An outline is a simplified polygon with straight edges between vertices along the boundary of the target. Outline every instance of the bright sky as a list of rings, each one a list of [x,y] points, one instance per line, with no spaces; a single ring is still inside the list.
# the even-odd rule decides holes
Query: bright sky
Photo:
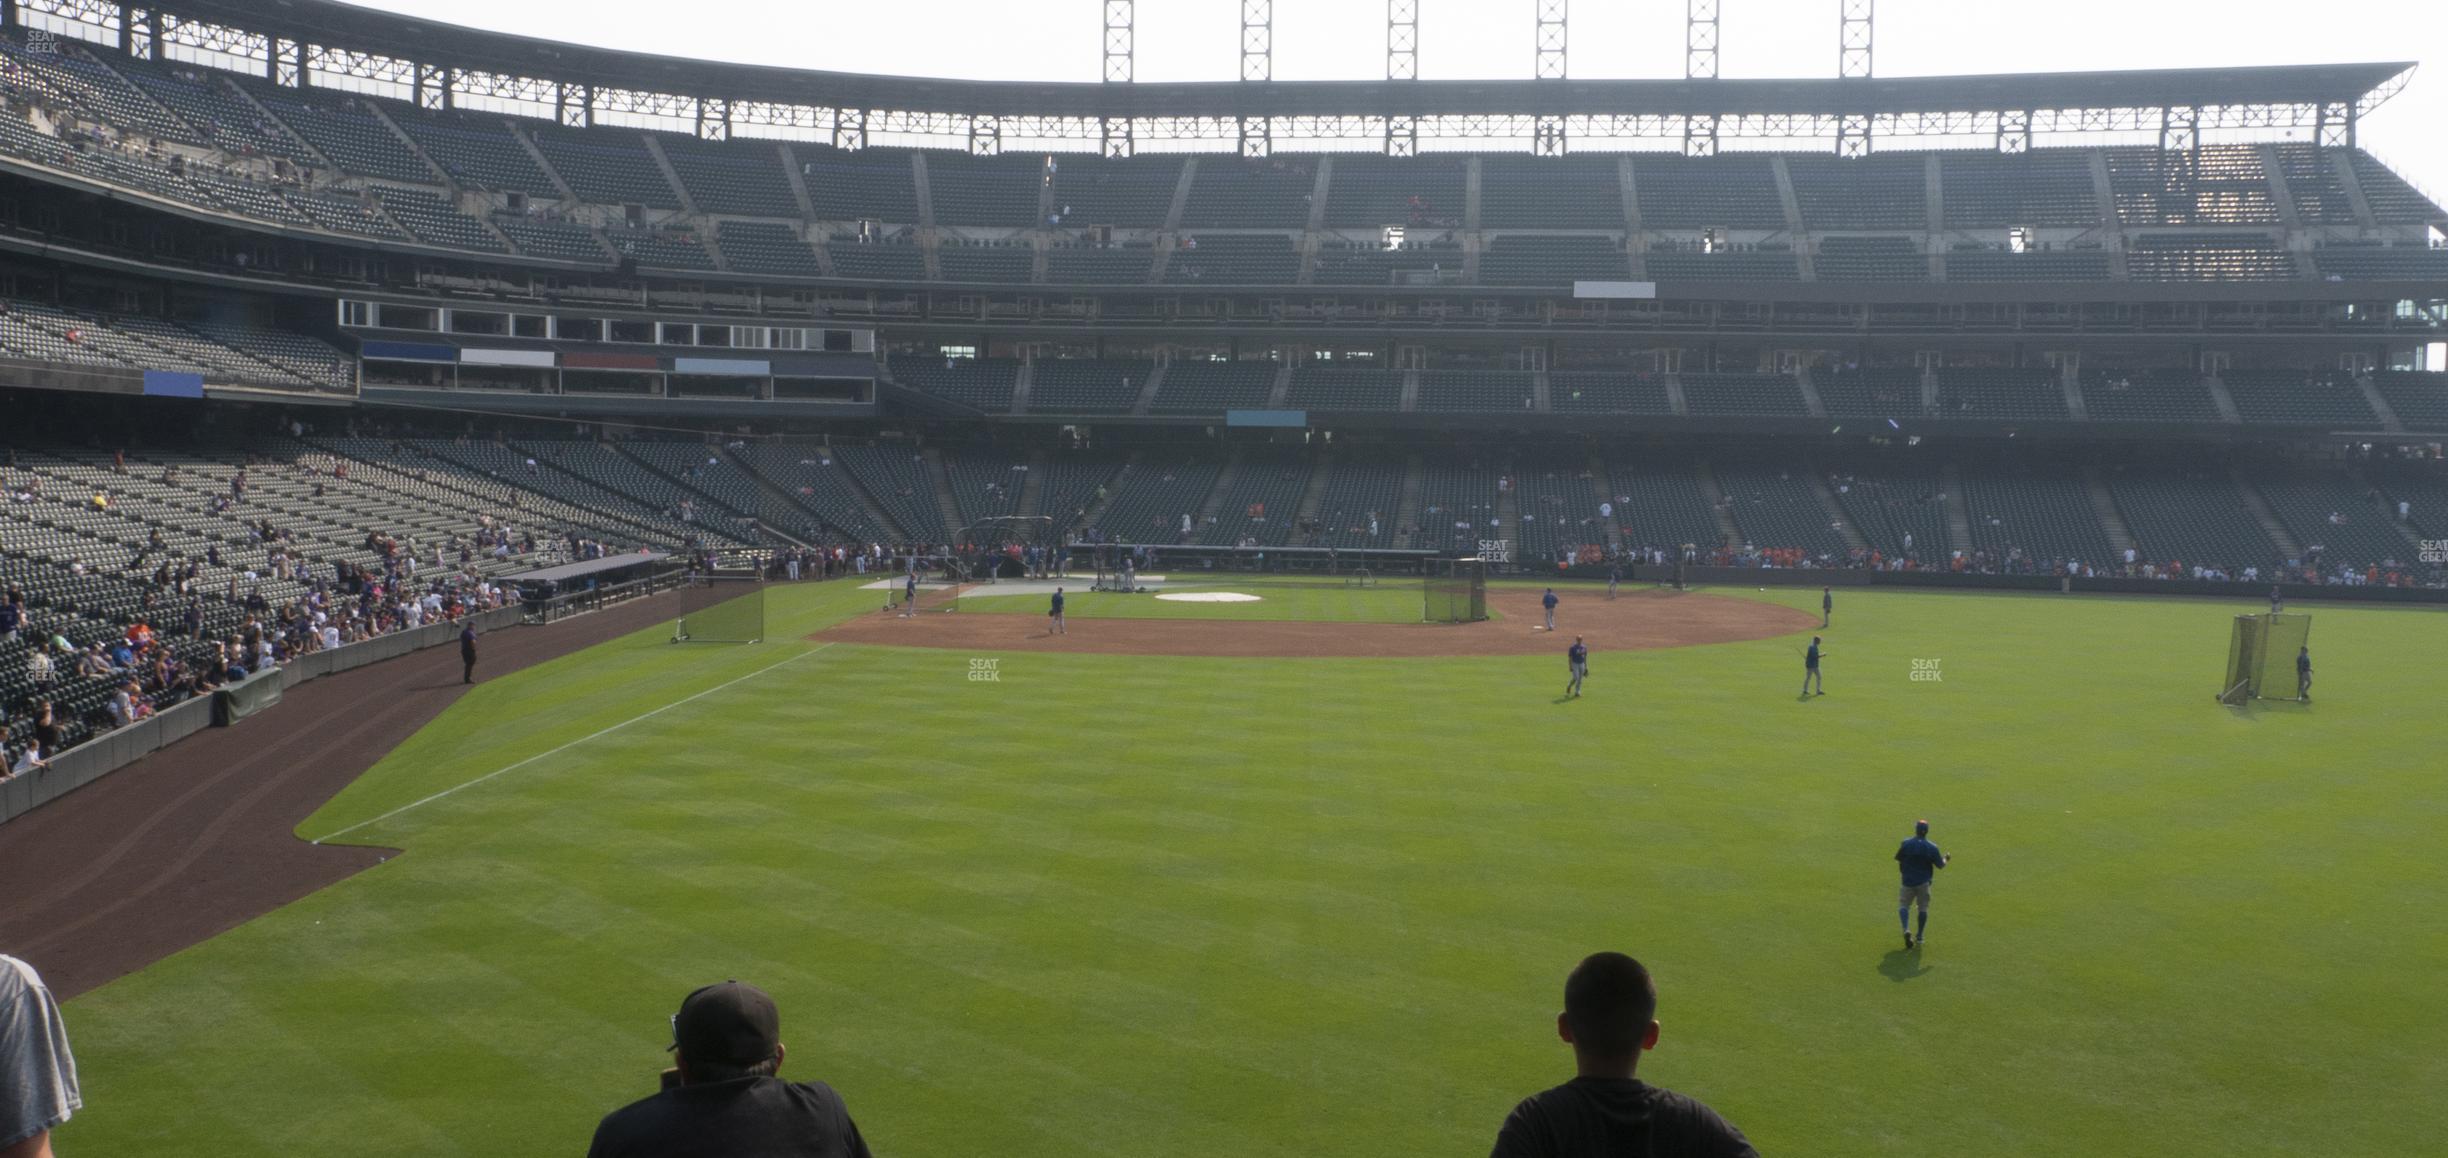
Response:
[[[2435,0],[1878,0],[1875,72],[1892,76],[2412,60],[2424,62],[2410,86],[2364,124],[2362,143],[2439,198],[2448,195],[2448,50],[2448,2]],[[833,70],[972,78],[1093,81],[1101,77],[1099,0],[897,0],[889,4],[699,0],[677,9],[664,0],[350,0],[363,6],[538,37],[689,57]],[[1419,68],[1423,79],[1528,78],[1533,64],[1534,0],[1420,0]],[[1728,77],[1823,77],[1835,74],[1838,0],[1723,0],[1721,75]],[[1576,77],[1680,77],[1684,40],[1682,0],[1583,0],[1571,5],[1569,73]],[[1384,0],[1276,0],[1273,75],[1278,79],[1377,79],[1384,71]],[[1136,77],[1142,80],[1237,80],[1239,0],[1140,0],[1136,7]]]

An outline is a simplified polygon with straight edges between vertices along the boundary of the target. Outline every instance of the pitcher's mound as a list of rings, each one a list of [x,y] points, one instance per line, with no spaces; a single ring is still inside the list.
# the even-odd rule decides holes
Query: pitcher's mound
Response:
[[[1066,635],[1052,635],[1044,614],[926,613],[911,619],[873,615],[858,617],[811,637],[821,641],[982,651],[1025,651],[1237,657],[1439,657],[1562,653],[1577,633],[1595,652],[1638,650],[1771,638],[1814,628],[1817,622],[1800,610],[1750,600],[1656,590],[1624,594],[1611,602],[1596,594],[1568,596],[1557,612],[1557,632],[1522,632],[1520,625],[1543,623],[1537,591],[1507,590],[1490,592],[1489,608],[1503,618],[1463,625],[1071,617]]]

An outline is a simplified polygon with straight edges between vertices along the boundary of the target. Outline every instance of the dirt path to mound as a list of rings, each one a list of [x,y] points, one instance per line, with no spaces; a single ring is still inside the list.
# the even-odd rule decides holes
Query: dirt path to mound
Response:
[[[0,827],[0,876],[10,894],[0,905],[0,948],[33,963],[61,998],[73,997],[361,871],[388,855],[389,850],[311,845],[293,836],[295,826],[462,695],[457,648],[446,645],[288,688],[281,704],[234,727],[208,729]],[[618,637],[715,601],[713,591],[685,588],[550,625],[499,629],[481,642],[480,679],[493,678]]]
[[[1239,657],[1441,657],[1561,653],[1574,634],[1583,635],[1594,652],[1653,649],[1775,637],[1812,628],[1806,612],[1742,599],[1650,589],[1626,593],[1611,601],[1584,587],[1562,592],[1555,635],[1544,631],[1538,592],[1512,589],[1490,592],[1489,605],[1502,618],[1464,625],[1071,617],[1066,635],[1050,636],[1044,613],[923,613],[913,620],[874,612],[817,634],[815,640],[949,649]]]

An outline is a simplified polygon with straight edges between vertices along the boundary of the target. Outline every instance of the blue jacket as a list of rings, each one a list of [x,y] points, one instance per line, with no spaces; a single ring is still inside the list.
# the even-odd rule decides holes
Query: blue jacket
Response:
[[[1922,837],[1917,836],[1903,841],[1894,857],[1900,866],[1902,886],[1914,887],[1930,883],[1936,869],[1943,868],[1945,859],[1937,845]]]

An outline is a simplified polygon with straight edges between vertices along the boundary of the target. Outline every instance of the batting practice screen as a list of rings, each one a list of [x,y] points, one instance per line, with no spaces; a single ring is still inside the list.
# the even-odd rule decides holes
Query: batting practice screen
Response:
[[[2287,679],[2293,670],[2292,662],[2299,650],[2308,645],[2309,615],[2269,614],[2237,616],[2233,625],[2229,658],[2220,696],[2222,702],[2235,703],[2250,698],[2263,698],[2265,686],[2273,679],[2283,695],[2294,687]]]
[[[1430,561],[1424,585],[1424,621],[1450,623],[1478,622],[1487,619],[1486,602],[1486,562],[1477,558]]]
[[[762,583],[755,579],[711,578],[701,582],[720,591],[735,590],[736,595],[682,617],[675,625],[673,642],[722,643],[759,643],[765,635],[764,590]]]

